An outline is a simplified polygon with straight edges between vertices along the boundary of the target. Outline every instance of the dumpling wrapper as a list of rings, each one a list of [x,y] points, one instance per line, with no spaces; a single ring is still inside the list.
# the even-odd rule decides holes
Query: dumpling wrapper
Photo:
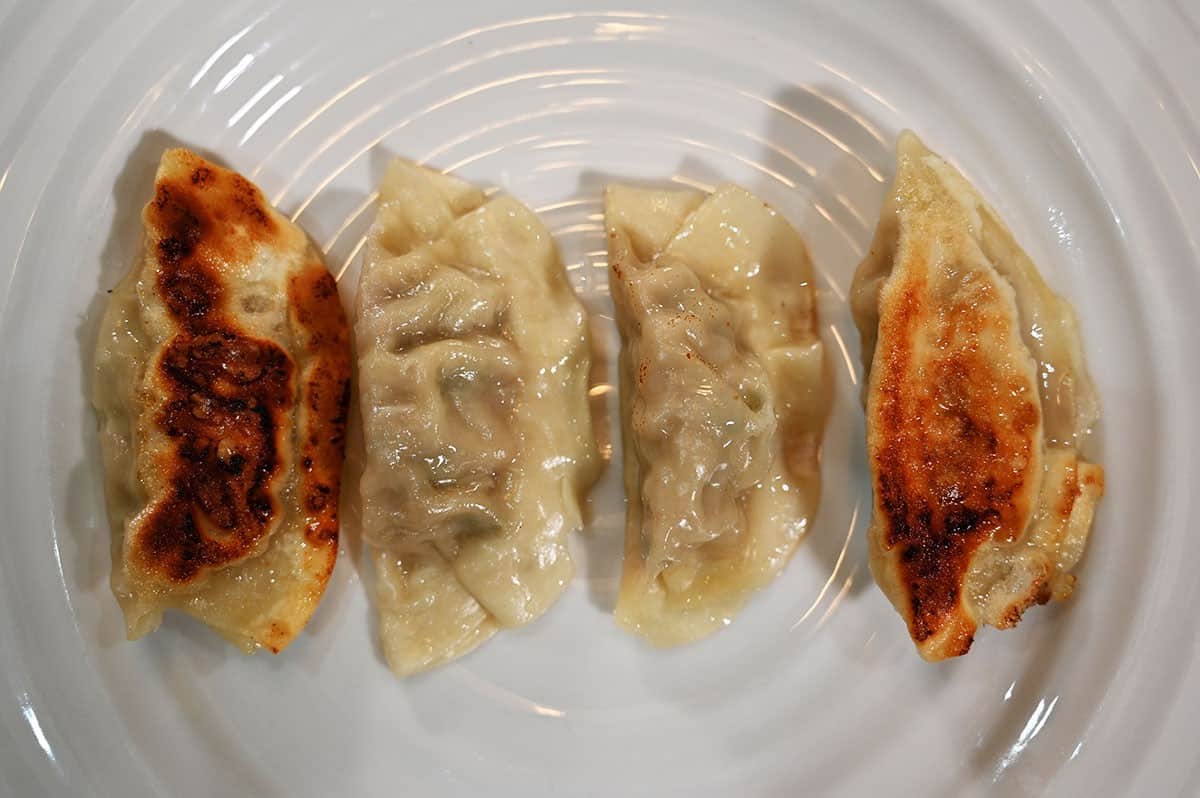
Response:
[[[366,243],[356,326],[366,465],[361,484],[364,533],[374,552],[383,651],[392,670],[403,677],[462,656],[502,627],[522,626],[543,614],[559,597],[574,572],[567,544],[568,533],[581,527],[580,497],[597,476],[600,462],[593,434],[587,396],[590,353],[585,311],[571,289],[549,233],[533,213],[511,197],[489,200],[468,183],[398,159],[391,164],[381,186],[378,216]]]
[[[711,195],[610,186],[606,192],[605,207],[612,294],[623,343],[620,356],[622,426],[627,514],[624,566],[616,609],[617,623],[662,647],[701,639],[730,622],[754,592],[770,582],[785,565],[810,523],[819,499],[819,449],[827,400],[822,346],[818,336],[812,266],[803,240],[783,217],[752,194],[726,184]]]
[[[303,232],[275,211],[251,182],[184,149],[164,153],[156,177],[154,197],[144,210],[144,253],[113,293],[99,329],[93,402],[99,417],[112,538],[112,588],[124,612],[130,640],[156,629],[166,609],[179,609],[203,621],[241,649],[281,651],[304,628],[323,593],[337,556],[339,495],[350,372],[349,330],[333,278]]]
[[[938,660],[966,653],[980,624],[1012,628],[1031,604],[1069,597],[1104,482],[1103,469],[1081,455],[1099,415],[1097,398],[1087,371],[1072,307],[1051,291],[995,212],[960,173],[906,131],[898,138],[897,173],[869,254],[855,275],[851,302],[863,345],[868,452],[874,483],[874,510],[869,533],[870,563],[877,582],[903,617],[922,658]]]

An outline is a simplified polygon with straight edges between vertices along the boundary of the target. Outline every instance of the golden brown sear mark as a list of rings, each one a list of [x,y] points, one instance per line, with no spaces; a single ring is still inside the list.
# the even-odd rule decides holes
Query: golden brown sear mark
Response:
[[[269,486],[280,467],[277,437],[292,404],[292,360],[273,342],[252,339],[227,329],[199,334],[181,333],[171,341],[158,365],[170,395],[156,422],[174,443],[171,499],[155,507],[143,527],[143,548],[148,558],[174,581],[188,581],[203,567],[217,566],[242,558],[253,548],[278,510]]]
[[[161,180],[146,213],[148,226],[157,236],[157,289],[180,331],[170,340],[156,366],[168,395],[155,422],[174,444],[163,467],[171,484],[166,498],[149,508],[137,540],[143,565],[178,584],[192,580],[204,569],[230,564],[250,554],[280,511],[270,489],[281,468],[280,440],[294,402],[292,358],[274,342],[247,335],[227,312],[223,264],[248,260],[258,245],[278,233],[258,190],[242,177],[188,155],[194,162],[182,177]]]
[[[347,321],[338,295],[334,279],[321,262],[314,262],[290,280],[289,303],[311,361],[301,379],[305,381],[305,416],[307,420],[301,433],[301,503],[308,515],[305,530],[307,540],[314,545],[336,545],[338,537],[338,498],[345,443],[344,436],[350,396],[350,370]]]
[[[1036,397],[1019,378],[1006,374],[990,357],[981,339],[1006,328],[1004,320],[992,304],[994,288],[985,284],[963,285],[961,293],[940,310],[924,300],[925,291],[916,278],[895,288],[903,292],[882,324],[879,340],[891,342],[880,362],[876,437],[885,442],[874,454],[878,503],[887,523],[884,544],[898,553],[898,571],[911,605],[910,633],[919,644],[955,624],[962,654],[970,644],[972,628],[956,615],[971,556],[986,540],[1012,541],[1022,532],[1030,500],[1029,482],[1035,432],[1041,416]],[[918,339],[927,314],[945,312],[940,334],[933,342]],[[915,350],[933,352],[922,361]]]
[[[294,635],[291,630],[286,624],[275,621],[270,624],[262,641],[260,641],[271,653],[277,654],[289,644]]]

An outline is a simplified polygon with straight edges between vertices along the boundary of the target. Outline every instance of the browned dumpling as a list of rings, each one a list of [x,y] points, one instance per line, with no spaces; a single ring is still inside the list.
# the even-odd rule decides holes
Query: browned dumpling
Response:
[[[802,239],[784,218],[746,190],[726,184],[710,195],[611,186],[605,202],[612,294],[623,345],[620,356],[622,433],[627,510],[624,568],[616,610],[617,623],[657,645],[677,645],[700,639],[729,623],[755,591],[769,583],[784,567],[813,517],[819,494],[818,458],[825,402],[822,347],[817,331],[812,266]]]
[[[98,413],[113,541],[112,588],[122,608],[131,640],[156,629],[166,609],[180,609],[202,621],[245,650],[281,651],[304,628],[322,595],[335,562],[339,530],[338,504],[349,390],[349,335],[333,278],[301,230],[275,211],[249,180],[180,148],[164,153],[144,216],[144,253],[112,294],[99,334],[93,403]]]
[[[858,269],[852,289],[853,309],[863,343],[868,452],[874,483],[874,511],[869,533],[870,563],[877,582],[904,618],[921,657],[934,661],[967,653],[980,624],[1012,628],[1029,605],[1069,597],[1103,486],[1103,468],[1086,460],[1084,450],[1098,417],[1098,403],[1085,364],[1072,307],[1052,292],[994,211],[956,170],[905,131],[898,142],[897,173],[869,254]]]

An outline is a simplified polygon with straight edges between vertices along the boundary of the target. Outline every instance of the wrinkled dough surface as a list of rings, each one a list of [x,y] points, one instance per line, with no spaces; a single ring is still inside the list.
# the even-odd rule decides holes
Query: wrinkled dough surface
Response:
[[[771,581],[789,558],[815,511],[819,491],[818,454],[825,400],[821,342],[817,336],[811,266],[802,240],[784,219],[747,191],[723,185],[712,196],[611,186],[605,196],[612,292],[623,343],[620,357],[625,486],[628,499],[625,563],[616,612],[618,623],[658,645],[676,645],[702,638],[729,622],[753,592]]]
[[[587,402],[590,350],[583,307],[572,292],[548,231],[529,210],[510,197],[490,200],[469,184],[398,159],[385,175],[377,219],[366,244],[356,325],[366,462],[362,485],[364,535],[376,552],[377,597],[385,655],[396,674],[414,673],[461,656],[500,628],[525,624],[543,614],[556,600],[573,574],[566,535],[581,526],[579,503],[599,464]]]

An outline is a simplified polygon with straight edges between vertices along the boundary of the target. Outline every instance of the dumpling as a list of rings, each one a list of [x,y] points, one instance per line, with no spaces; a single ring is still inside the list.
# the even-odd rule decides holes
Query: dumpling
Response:
[[[623,344],[620,355],[622,432],[627,513],[624,565],[616,609],[617,623],[659,646],[677,645],[703,638],[732,620],[753,592],[770,582],[789,559],[815,512],[819,496],[818,458],[826,401],[822,346],[818,336],[812,266],[804,242],[784,218],[752,194],[726,184],[711,195],[610,186],[605,201],[612,294]]]
[[[378,215],[367,241],[360,286],[356,328],[366,464],[361,484],[364,534],[374,551],[382,647],[392,671],[403,677],[464,655],[500,628],[523,625],[542,615],[560,596],[573,573],[567,542],[568,532],[581,527],[580,497],[597,476],[600,462],[592,430],[587,393],[591,353],[585,311],[571,289],[549,233],[532,212],[510,197],[487,200],[482,192],[465,182],[398,159],[391,164],[381,185]]]
[[[349,393],[349,330],[333,278],[301,230],[275,211],[251,182],[184,149],[166,151],[157,172],[154,197],[144,210],[144,252],[113,293],[99,330],[93,402],[99,417],[113,545],[112,588],[124,612],[130,640],[156,629],[165,609],[182,609],[248,652],[263,647],[278,653],[302,630],[319,602],[336,559],[339,529],[338,504]]]
[[[999,217],[960,173],[924,146],[914,134],[905,131],[898,140],[897,173],[869,254],[856,272],[852,293],[853,310],[863,343],[868,455],[874,483],[874,510],[869,533],[870,563],[877,582],[904,618],[921,657],[936,661],[966,653],[980,624],[1011,628],[1031,604],[1069,597],[1104,482],[1103,468],[1086,460],[1083,453],[1098,416],[1098,402],[1084,362],[1076,320],[1070,306],[1050,290]]]

